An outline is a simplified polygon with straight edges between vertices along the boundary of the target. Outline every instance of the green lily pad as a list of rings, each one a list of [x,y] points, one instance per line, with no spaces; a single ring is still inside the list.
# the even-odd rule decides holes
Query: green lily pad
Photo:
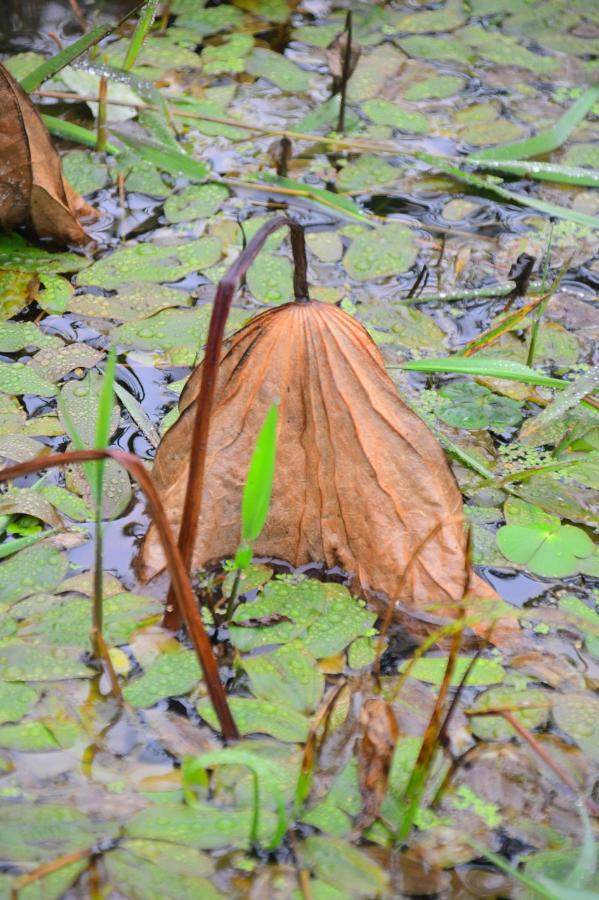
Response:
[[[518,690],[511,687],[493,687],[479,695],[471,706],[472,711],[500,708],[508,708],[514,717],[528,730],[543,727],[548,720],[551,709],[551,697],[546,691],[535,689]],[[516,734],[515,729],[500,715],[490,715],[480,716],[472,715],[469,720],[472,733],[482,741],[491,741],[508,739]]]
[[[386,872],[363,853],[341,839],[320,835],[314,835],[301,843],[298,848],[301,864],[312,871],[325,882],[342,891],[346,898],[369,898],[386,895],[389,885],[389,878]]]
[[[73,294],[74,289],[70,282],[61,275],[47,274],[43,274],[39,276],[43,289],[36,292],[35,298],[38,304],[47,312],[51,314],[61,314],[66,311],[70,299]]]
[[[217,212],[228,195],[228,191],[226,187],[216,184],[207,184],[203,185],[191,185],[183,189],[180,193],[171,195],[167,200],[164,207],[166,217],[169,222],[176,223],[207,218]]]
[[[449,60],[467,64],[472,58],[472,54],[469,55],[461,43],[456,38],[435,37],[416,35],[412,35],[398,40],[399,47],[410,56],[423,57],[429,60]]]
[[[448,75],[433,75],[418,81],[407,88],[404,94],[405,99],[412,101],[417,101],[427,99],[444,99],[452,96],[463,89],[465,83],[464,79],[458,76]]]
[[[172,307],[186,307],[191,305],[191,297],[183,291],[161,285],[154,285],[150,292],[145,285],[133,286],[120,289],[114,296],[103,296],[89,293],[76,295],[69,302],[69,309],[79,315],[126,321],[149,317],[162,310]]]
[[[414,133],[426,133],[431,129],[427,120],[421,113],[404,109],[389,101],[380,99],[372,99],[365,102],[362,107],[369,119],[377,125],[388,125],[396,129]]]
[[[405,61],[405,56],[393,44],[385,43],[366,54],[362,54],[348,83],[347,90],[348,99],[353,102],[376,97],[385,84],[397,73]],[[338,30],[342,30],[341,26]]]
[[[47,348],[54,350],[63,346],[62,341],[57,337],[45,334],[39,327],[32,322],[0,322],[0,353],[12,353],[27,347]]]
[[[230,630],[232,643],[239,649],[246,652],[264,645],[286,643],[297,638],[318,659],[334,655],[342,650],[354,639],[364,634],[374,623],[376,616],[351,596],[348,590],[343,585],[306,580],[294,584],[276,579],[267,584],[257,600],[239,607],[235,612]],[[247,628],[241,627],[243,622],[282,614],[290,620],[269,625]]]
[[[39,698],[39,693],[28,685],[24,684],[4,682],[0,682],[0,723],[17,722],[33,707]]]
[[[256,734],[267,734],[282,742],[303,743],[308,737],[310,720],[293,709],[283,708],[279,704],[256,698],[229,696],[229,703],[231,711],[241,735]],[[202,700],[196,707],[200,716],[216,730],[220,728],[216,714],[209,700]]]
[[[102,352],[84,343],[75,342],[55,349],[42,349],[31,359],[31,365],[40,376],[54,383],[62,379],[74,369],[88,369],[97,365],[104,356]]]
[[[48,485],[41,488],[39,492],[41,496],[48,500],[55,508],[77,522],[88,522],[92,520],[94,514],[92,509],[82,498],[60,486],[56,485]]]
[[[140,97],[129,85],[114,78],[107,78],[107,97],[109,102],[106,107],[106,117],[108,122],[122,122],[134,118],[136,114],[135,106],[119,105],[130,103],[136,104],[140,103]],[[72,91],[79,94],[97,97],[100,86],[100,75],[79,67],[75,68],[69,65],[60,70],[60,76]],[[87,100],[86,102],[94,118],[97,119],[99,103]],[[92,154],[82,154],[89,162],[93,163]]]
[[[55,396],[57,392],[56,387],[44,378],[37,374],[35,370],[22,363],[14,362],[8,364],[0,362],[0,391],[12,395],[32,394],[47,397]]]
[[[447,664],[447,657],[428,657],[417,660],[410,670],[410,677],[439,686],[443,681]],[[479,657],[467,678],[466,685],[485,685],[501,683],[504,679],[505,673],[502,665],[495,661]],[[460,684],[471,661],[469,657],[458,657],[455,664],[455,668],[450,683],[454,687]],[[402,663],[399,667],[399,671],[403,672],[409,667],[409,660]]]
[[[314,712],[320,702],[324,688],[324,677],[317,667],[315,658],[304,646],[291,643],[273,652],[253,657],[248,657],[243,660],[243,666],[248,674],[252,691],[258,698],[277,704],[284,708],[290,708],[304,714]]]
[[[582,529],[572,525],[550,524],[539,523],[534,525],[506,525],[497,532],[497,542],[501,551],[510,561],[523,565],[536,574],[551,578],[562,578],[577,573],[588,558],[592,558],[595,550],[592,540]]]
[[[165,897],[176,895],[177,900],[217,900],[224,897],[205,877],[198,873],[207,868],[203,862],[194,868],[195,856],[202,860],[207,858],[199,851],[193,852],[190,847],[184,849],[154,841],[127,841],[125,845],[106,855],[104,859],[108,875],[112,882],[119,885],[119,891],[129,897],[143,897],[149,900],[160,900]],[[151,847],[163,848],[158,863],[148,856],[142,857],[126,848],[135,848],[139,845],[144,846],[149,854]],[[179,870],[174,870],[165,851],[167,847],[172,855],[180,859]],[[185,856],[189,856],[187,867],[182,863]]]
[[[462,3],[458,0],[448,0],[442,8],[403,15],[395,22],[397,30],[414,34],[423,34],[433,32],[443,32],[455,30],[466,21],[467,17]]]
[[[0,824],[0,842],[3,859],[17,863],[29,862],[38,864],[52,861],[65,854],[92,847],[103,840],[109,840],[117,835],[119,828],[117,823],[97,822],[89,818],[72,806],[38,803],[18,803],[4,806]]]
[[[249,269],[247,275],[247,284],[254,297],[262,302],[277,303],[284,303],[293,298],[293,272],[291,263],[286,257],[276,256],[262,251]]]
[[[248,130],[231,125],[207,121],[200,118],[187,118],[182,114],[179,119],[191,128],[196,129],[206,136],[219,136],[231,141],[242,141],[248,139]],[[196,116],[206,116],[214,118],[223,118],[223,104],[213,100],[196,100],[185,97],[179,100],[177,107],[181,113],[188,112]]]
[[[255,47],[246,59],[245,66],[246,72],[257,77],[262,77],[270,81],[282,90],[291,93],[300,93],[309,89],[312,77],[311,73],[306,72],[282,54],[263,47]]]
[[[91,601],[77,596],[63,599],[58,605],[54,605],[20,629],[20,634],[29,638],[35,637],[50,645],[80,647],[85,645],[89,636],[92,613]],[[104,618],[103,635],[108,645],[126,644],[138,628],[159,617],[163,609],[161,602],[156,599],[128,593],[121,593],[104,599],[103,606]]]
[[[474,382],[464,382],[445,386],[438,391],[445,401],[437,410],[438,417],[454,427],[470,430],[479,430],[485,428],[500,433],[507,428],[518,424],[522,418],[521,405],[514,400],[497,395],[488,389]]]
[[[248,846],[252,823],[253,811],[249,809],[235,810],[224,810],[212,805],[196,803],[193,808],[180,805],[175,806],[163,803],[142,811],[133,816],[126,825],[126,833],[129,837],[147,840],[167,841],[171,844],[208,850],[223,848],[229,846]],[[261,810],[259,836],[267,836],[271,833],[275,820],[273,814],[267,810]]]
[[[220,241],[212,237],[204,237],[191,242],[172,246],[166,246],[144,243],[118,250],[94,263],[78,280],[79,285],[90,286],[97,286],[109,289],[116,288],[127,283],[137,283],[177,281],[189,273],[208,268],[219,260],[221,253]]]
[[[21,274],[26,273],[53,274],[77,272],[89,265],[89,260],[84,256],[73,253],[53,253],[31,245],[18,235],[13,234],[0,237],[0,269],[16,270]]]
[[[123,690],[123,698],[134,707],[151,707],[163,698],[179,696],[187,693],[193,689],[203,677],[195,653],[189,650],[181,650],[174,653],[163,653],[155,660],[143,675],[127,684]]]
[[[68,560],[66,554],[46,543],[42,543],[33,547],[22,550],[2,562],[2,578],[0,582],[0,605],[13,604],[26,597],[38,592],[52,592],[62,581],[68,569]]]
[[[89,865],[89,860],[85,858],[64,866],[59,869],[50,873],[19,890],[21,900],[61,900]],[[0,896],[8,896],[18,878],[14,878],[4,875],[0,875]]]
[[[588,622],[591,629],[591,633],[586,635],[585,639],[585,643],[587,650],[597,657],[599,657],[599,613],[585,604],[583,600],[573,595],[567,595],[559,599],[559,608],[568,614],[573,616],[577,620]]]
[[[580,748],[597,763],[599,759],[599,698],[588,692],[580,692],[556,694],[553,701],[552,715],[557,726],[579,744]]]
[[[198,32],[201,36],[209,36],[230,29],[239,24],[243,14],[239,8],[224,6],[205,8],[199,8],[195,0],[190,3],[186,4],[180,0],[175,0],[171,7],[173,14],[178,15],[177,23]]]
[[[13,725],[0,725],[0,747],[26,753],[32,753],[39,752],[46,753],[62,749],[61,745],[47,725],[40,721],[29,721]]]
[[[349,276],[358,282],[398,274],[411,268],[415,261],[418,253],[411,230],[403,225],[393,223],[359,234],[351,245],[344,258],[344,266]]]
[[[392,165],[379,156],[364,154],[341,169],[337,176],[337,188],[342,191],[366,191],[384,186],[397,181],[403,171],[397,167]]]
[[[68,423],[72,422],[82,443],[87,447],[94,447],[96,428],[96,422],[100,397],[104,377],[95,371],[90,371],[82,380],[72,380],[64,384],[61,390],[61,405],[59,409],[59,415],[66,431],[68,432]],[[120,410],[117,403],[113,401],[109,429],[109,437],[114,433],[118,425],[120,417]],[[64,420],[63,408],[68,418]]]
[[[459,39],[483,58],[501,65],[514,66],[520,66],[538,74],[548,73],[558,66],[558,59],[534,53],[519,44],[517,40],[510,36],[501,34],[497,29],[487,30],[479,25],[470,25],[459,32]]]
[[[73,151],[64,155],[61,160],[64,174],[76,191],[82,195],[88,195],[104,187],[109,179],[108,167],[94,158],[89,152],[81,151]]]
[[[306,235],[306,241],[309,248],[322,262],[335,262],[339,260],[343,254],[343,244],[341,238],[337,232],[333,231],[320,231],[322,232],[311,233]]]
[[[80,661],[81,648],[52,647],[15,639],[0,646],[0,679],[11,682],[16,681],[52,682],[74,678],[90,678],[94,673]]]
[[[139,159],[134,159],[128,171],[125,181],[125,187],[127,191],[146,194],[151,197],[164,197],[168,195],[170,190],[161,175],[158,169],[154,164],[147,160]]]
[[[202,67],[206,74],[213,75],[228,73],[239,73],[245,70],[245,58],[254,45],[254,40],[252,36],[244,33],[236,33],[225,38],[222,43],[206,45],[202,51],[201,56]]]
[[[350,644],[347,654],[349,668],[356,669],[364,668],[373,664],[377,654],[377,649],[378,639],[375,637],[359,637]]]

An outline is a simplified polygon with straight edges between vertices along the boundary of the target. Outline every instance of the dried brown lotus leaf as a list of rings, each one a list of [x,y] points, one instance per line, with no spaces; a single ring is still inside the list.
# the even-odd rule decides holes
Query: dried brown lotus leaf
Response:
[[[467,541],[462,519],[462,499],[439,443],[415,413],[403,403],[385,369],[379,351],[361,324],[337,307],[315,302],[287,304],[258,315],[227,342],[221,361],[210,428],[202,508],[193,561],[195,567],[233,555],[240,541],[240,513],[244,481],[258,432],[271,403],[280,400],[276,474],[267,524],[254,547],[255,554],[283,558],[295,565],[318,560],[354,573],[363,591],[380,591],[415,610],[437,603],[440,607],[461,600],[473,577],[467,561]],[[193,373],[180,399],[180,420],[165,434],[157,453],[154,476],[172,527],[178,532],[186,485],[191,431],[202,374],[201,365]],[[142,576],[150,579],[166,564],[154,525],[150,528],[139,559]]]
[[[30,225],[37,235],[59,243],[82,244],[88,240],[78,218],[97,217],[95,211],[76,193],[63,176],[59,157],[51,141],[45,125],[28,96],[5,68],[0,65],[0,228],[9,231],[20,225]]]

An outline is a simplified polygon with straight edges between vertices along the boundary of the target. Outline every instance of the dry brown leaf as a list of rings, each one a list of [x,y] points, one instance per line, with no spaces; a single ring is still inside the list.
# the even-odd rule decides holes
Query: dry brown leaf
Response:
[[[267,525],[253,547],[256,554],[282,558],[296,565],[318,560],[354,573],[363,592],[381,592],[414,610],[436,603],[441,607],[461,600],[473,577],[467,561],[467,542],[462,520],[462,499],[439,443],[416,414],[403,403],[385,369],[381,355],[362,325],[337,307],[311,301],[287,304],[258,315],[226,344],[219,371],[210,430],[201,515],[193,562],[196,567],[234,555],[240,540],[240,513],[244,481],[258,432],[273,401],[280,400],[277,464]],[[178,532],[186,485],[191,430],[202,374],[201,365],[192,375],[180,399],[181,417],[163,438],[156,457],[154,476],[172,527]],[[146,581],[166,565],[155,529],[151,526],[142,549],[140,571]]]
[[[41,118],[28,96],[5,68],[0,64],[0,228],[9,231],[20,225],[30,226],[39,237],[48,238],[60,244],[81,244],[89,240],[78,219],[96,217],[96,212],[74,191],[62,174],[60,159]]]
[[[380,808],[386,794],[394,751],[399,735],[399,729],[391,705],[381,698],[371,698],[364,703],[360,715],[361,737],[358,747],[358,766],[360,790],[362,801],[362,809],[355,829],[361,831],[373,824],[379,814]]]

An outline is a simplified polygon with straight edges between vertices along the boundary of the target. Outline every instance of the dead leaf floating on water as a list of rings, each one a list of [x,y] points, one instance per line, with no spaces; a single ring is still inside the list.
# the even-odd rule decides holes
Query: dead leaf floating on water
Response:
[[[471,575],[467,559],[467,542],[462,520],[462,499],[439,444],[421,420],[401,400],[375,345],[360,323],[335,306],[311,302],[290,303],[258,315],[228,341],[220,365],[210,429],[201,515],[192,564],[197,567],[233,555],[240,541],[240,515],[243,486],[258,431],[272,402],[280,399],[277,463],[268,522],[254,546],[254,554],[278,557],[297,565],[318,560],[354,573],[363,591],[380,591],[413,609],[461,600]],[[178,532],[186,485],[190,438],[202,371],[198,366],[180,398],[181,417],[160,442],[153,474],[172,526]],[[154,527],[150,528],[139,560],[143,577],[150,578],[166,564]]]
[[[0,228],[9,231],[21,225],[29,225],[39,237],[48,238],[60,244],[84,244],[88,239],[78,218],[94,218],[98,215],[71,187],[62,174],[60,159],[40,116],[28,96],[5,68],[0,64]]]
[[[386,795],[395,746],[399,737],[399,729],[391,705],[381,698],[372,698],[365,701],[360,714],[361,737],[357,749],[360,792],[362,799],[362,808],[355,829],[358,833],[368,827],[378,817],[381,805]]]

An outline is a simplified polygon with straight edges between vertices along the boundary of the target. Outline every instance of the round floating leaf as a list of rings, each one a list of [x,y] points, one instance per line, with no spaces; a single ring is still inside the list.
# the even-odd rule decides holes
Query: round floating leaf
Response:
[[[32,394],[47,397],[55,396],[57,392],[56,387],[40,375],[32,368],[22,363],[15,362],[10,364],[0,363],[0,391],[12,395]]]
[[[135,160],[128,171],[125,181],[125,187],[127,191],[142,193],[152,197],[164,197],[168,195],[170,190],[163,179],[158,170],[152,163],[146,160]]]
[[[324,677],[317,667],[315,658],[305,647],[291,643],[271,653],[243,659],[243,666],[248,674],[252,691],[258,698],[266,700],[285,708],[290,708],[306,715],[314,711],[320,702],[324,688]]]
[[[358,282],[396,274],[406,271],[414,264],[418,252],[413,239],[413,235],[409,228],[399,224],[389,224],[360,234],[353,242],[344,258],[344,266],[349,276]]]
[[[142,676],[129,683],[123,690],[123,698],[134,707],[149,707],[166,697],[173,697],[185,694],[192,690],[201,679],[202,675],[195,653],[191,651],[182,650],[178,652],[160,655]]]
[[[337,188],[341,191],[366,191],[388,185],[398,180],[402,173],[401,169],[389,163],[381,157],[365,154],[342,168],[337,175]]]
[[[244,70],[246,56],[254,45],[254,40],[252,36],[244,33],[236,33],[225,38],[220,44],[207,44],[202,51],[201,58],[202,66],[206,74],[214,75],[224,73],[238,73]]]
[[[497,532],[497,542],[501,551],[507,559],[525,566],[537,575],[553,578],[563,578],[576,573],[584,562],[594,554],[595,546],[585,531],[575,526],[555,524],[540,524],[528,526],[506,525]]]
[[[23,462],[34,458],[43,453],[47,453],[48,448],[39,442],[29,437],[22,435],[8,434],[0,437],[0,457],[15,462]]]
[[[343,245],[340,235],[334,231],[320,231],[322,232],[311,233],[306,235],[306,241],[309,248],[322,262],[335,262],[339,260],[343,253]]]
[[[410,677],[439,686],[443,681],[447,664],[447,657],[430,657],[417,660],[410,670]],[[484,658],[479,658],[467,678],[466,685],[481,685],[498,684],[504,680],[505,674],[503,667],[500,663]],[[457,657],[451,681],[452,687],[460,684],[471,661],[470,657]],[[408,668],[410,660],[402,663],[399,668],[399,672],[403,672]]]
[[[544,726],[549,718],[551,706],[551,697],[546,691],[535,689],[518,690],[510,687],[493,687],[479,695],[471,706],[471,710],[483,710],[501,708],[509,709],[513,716],[525,727],[530,730]],[[474,715],[469,718],[472,733],[483,741],[503,740],[513,736],[517,733],[510,724],[500,715],[495,716],[491,715],[479,716]]]
[[[84,151],[73,151],[62,156],[62,165],[65,176],[78,193],[82,195],[90,194],[102,188],[107,184],[109,177],[107,166],[97,161],[93,155]]]
[[[42,349],[31,359],[31,365],[39,375],[51,382],[56,382],[63,379],[67,374],[77,368],[88,369],[96,366],[103,357],[103,353],[86,344],[77,342],[54,349]]]
[[[165,203],[164,210],[167,220],[172,223],[176,223],[207,218],[217,212],[228,195],[227,187],[217,184],[206,184],[204,185],[191,185],[184,189],[180,193],[171,195]]]
[[[17,276],[20,280],[25,272],[31,272],[41,274],[52,274],[77,272],[89,265],[89,260],[84,256],[73,253],[54,253],[28,244],[18,236],[12,234],[0,238],[0,269],[17,270]]]
[[[236,610],[230,631],[232,643],[244,652],[264,645],[285,643],[297,638],[318,659],[334,655],[344,649],[353,640],[370,630],[377,615],[365,609],[343,585],[306,580],[296,584],[275,580],[268,583],[259,598],[250,604],[244,604]],[[243,627],[243,621],[251,620],[252,627]],[[270,623],[263,626],[255,625],[262,620]]]
[[[557,726],[577,742],[586,754],[592,758],[595,762],[599,762],[599,698],[589,692],[569,692],[555,695],[553,703],[553,718]]]
[[[33,547],[20,551],[2,562],[2,577],[0,581],[0,605],[8,605],[16,602],[35,593],[46,592],[52,592],[62,581],[68,568],[68,560],[66,554],[46,543],[42,543]]]
[[[80,661],[81,648],[56,648],[19,640],[13,640],[0,647],[0,679],[7,681],[33,681],[48,682],[76,678],[92,678],[93,672]]]
[[[17,722],[34,706],[40,696],[37,691],[25,684],[0,682],[0,723],[13,722]]]
[[[473,382],[464,382],[443,387],[439,392],[446,402],[437,411],[439,418],[454,427],[470,430],[479,430],[485,428],[500,433],[521,421],[522,415],[520,404],[510,398],[498,396],[483,386]]]
[[[230,29],[238,24],[243,14],[241,10],[234,7],[222,6],[207,8],[199,8],[194,0],[188,5],[176,0],[172,7],[172,12],[178,16],[177,24],[192,29],[203,36],[209,36]]]
[[[366,855],[341,839],[328,836],[314,835],[301,843],[298,848],[300,859],[303,866],[311,870],[321,879],[341,891],[348,898],[369,898],[386,895],[389,885],[388,875]]]
[[[256,734],[267,734],[282,742],[301,743],[308,738],[310,720],[293,709],[281,707],[279,704],[260,699],[229,696],[229,703],[231,712],[241,735]],[[219,723],[210,701],[202,700],[196,707],[200,716],[214,728],[219,730]]]
[[[221,245],[219,240],[213,237],[204,237],[194,241],[173,246],[166,246],[144,243],[118,250],[94,263],[78,280],[79,284],[113,289],[128,283],[177,281],[191,272],[205,269],[217,262],[221,255]]]
[[[453,95],[464,88],[465,82],[463,78],[457,76],[447,75],[434,75],[418,81],[407,88],[404,94],[405,99],[413,101],[428,99],[444,99]]]
[[[0,322],[0,353],[12,353],[27,347],[50,348],[54,350],[63,346],[62,342],[58,337],[47,335],[36,325],[32,322]]]
[[[365,102],[362,107],[369,119],[377,125],[387,125],[400,130],[415,133],[427,133],[430,129],[427,119],[420,113],[404,109],[386,100],[378,99],[373,99]]]
[[[277,303],[289,302],[293,295],[293,276],[291,263],[286,257],[274,256],[265,252],[261,252],[248,271],[247,276],[247,284],[254,297],[262,302]]]
[[[306,91],[310,86],[312,75],[302,70],[294,63],[283,55],[262,47],[255,47],[246,59],[245,66],[247,72],[257,77],[263,77],[270,81],[282,90],[291,93],[300,93]]]
[[[43,289],[36,292],[35,298],[40,306],[47,312],[53,314],[61,314],[65,312],[74,289],[68,280],[59,275],[41,275],[40,279],[42,283]]]
[[[69,304],[69,309],[79,315],[126,321],[140,319],[151,316],[160,311],[170,307],[191,306],[191,297],[183,291],[161,285],[155,285],[150,292],[146,285],[137,286],[133,285],[127,288],[120,289],[117,294],[110,296],[104,296],[93,294],[80,294],[73,297]]]
[[[396,47],[389,43],[385,43],[368,53],[361,56],[354,72],[349,81],[347,93],[348,97],[352,102],[375,97],[385,85],[398,71],[405,61],[405,57]]]

